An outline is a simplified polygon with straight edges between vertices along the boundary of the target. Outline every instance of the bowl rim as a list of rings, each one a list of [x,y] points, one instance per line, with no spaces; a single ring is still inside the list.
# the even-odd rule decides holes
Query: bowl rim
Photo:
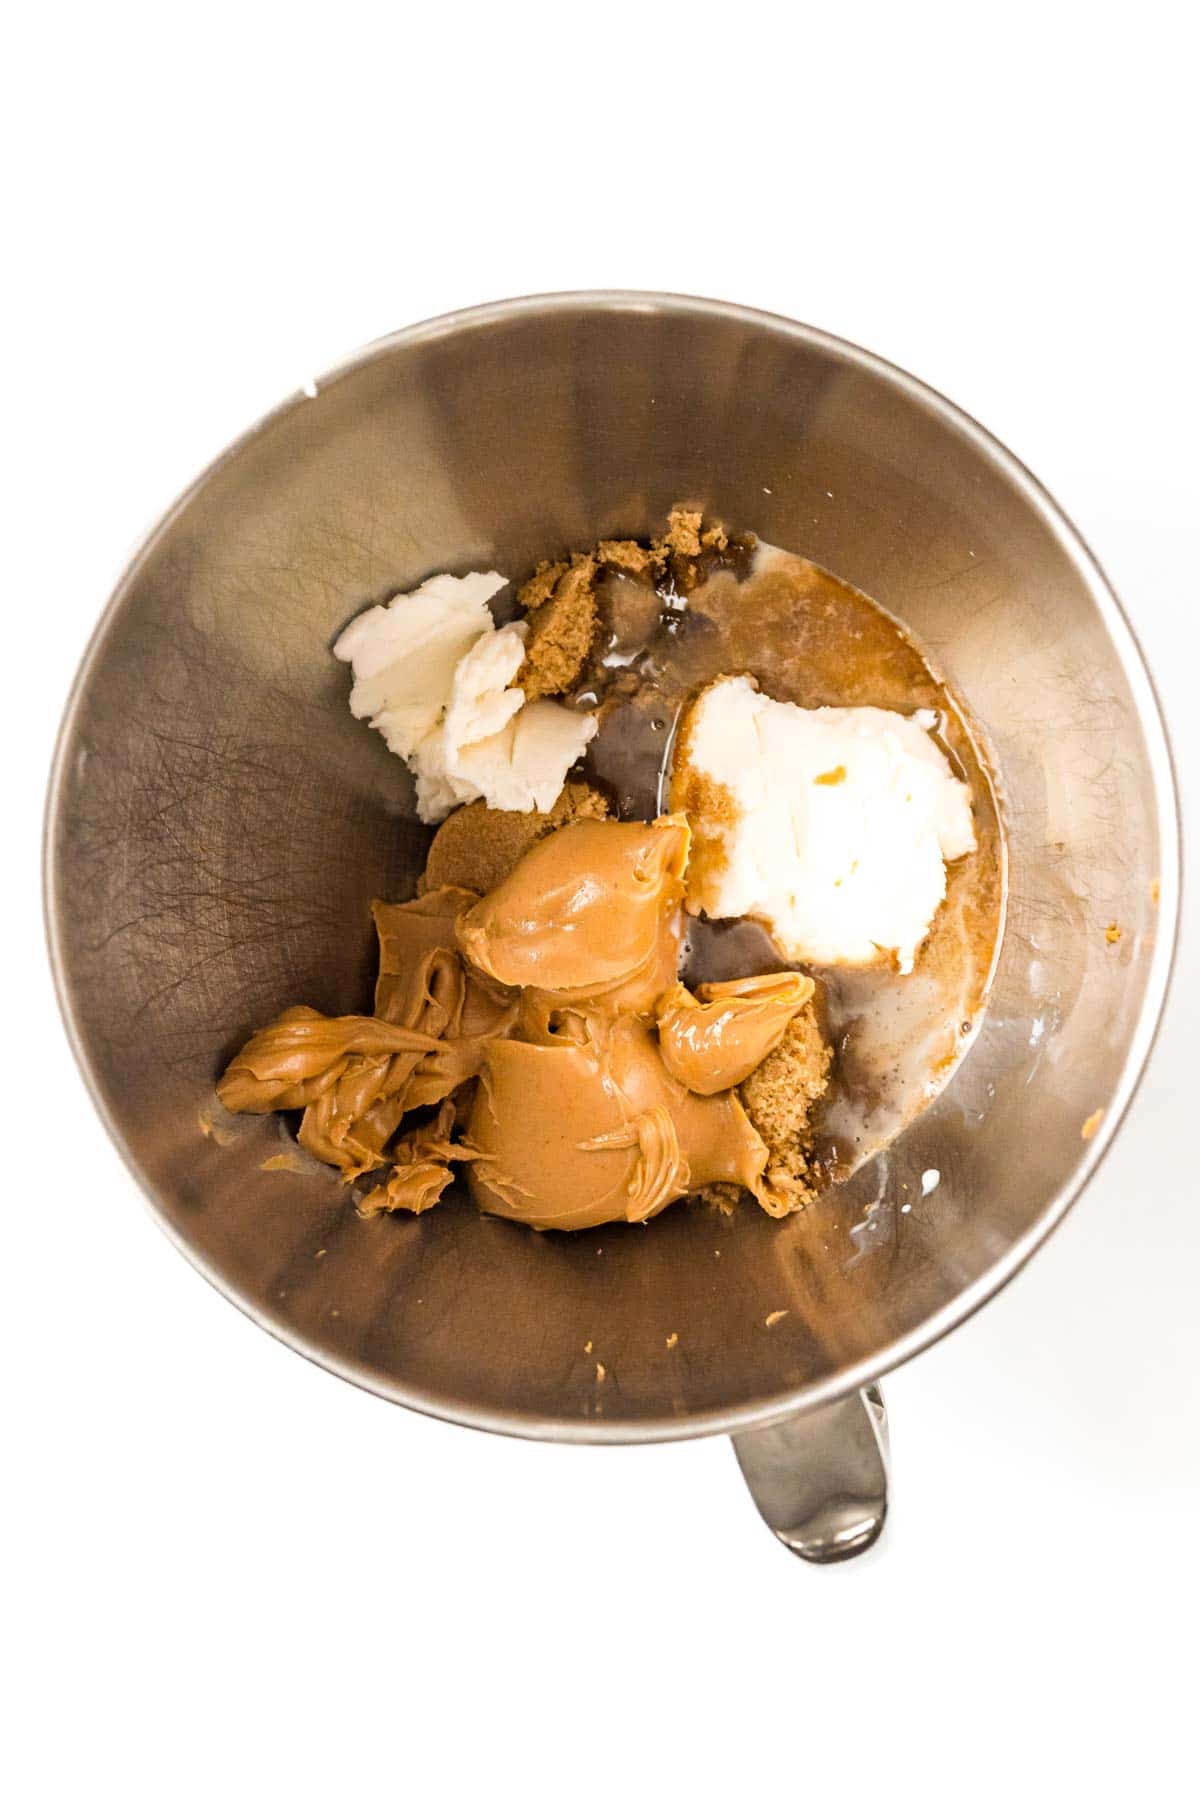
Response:
[[[430,317],[369,342],[271,408],[208,463],[134,546],[89,639],[67,699],[55,742],[44,812],[42,854],[44,929],[60,1015],[87,1092],[157,1224],[191,1265],[246,1316],[305,1359],[351,1384],[425,1416],[502,1435],[561,1443],[630,1444],[676,1441],[774,1426],[870,1385],[958,1327],[1003,1289],[1061,1223],[1101,1164],[1127,1114],[1157,1038],[1177,949],[1181,900],[1182,844],[1177,779],[1163,707],[1137,636],[1095,554],[1051,494],[1009,449],[949,398],[890,361],[837,335],[767,310],[673,292],[591,289],[549,292],[494,301]],[[375,1379],[367,1367],[323,1350],[266,1313],[191,1245],[166,1216],[103,1098],[75,1013],[59,926],[54,855],[68,752],[92,672],[121,606],[143,566],[197,493],[280,419],[317,396],[323,387],[391,353],[500,323],[587,311],[687,316],[732,321],[809,346],[887,384],[961,436],[1002,473],[1041,519],[1088,587],[1130,685],[1145,737],[1161,839],[1159,922],[1138,1019],[1109,1106],[1076,1171],[1033,1225],[996,1262],[955,1297],[890,1344],[790,1397],[650,1421],[556,1420],[474,1404],[437,1404],[398,1381]]]

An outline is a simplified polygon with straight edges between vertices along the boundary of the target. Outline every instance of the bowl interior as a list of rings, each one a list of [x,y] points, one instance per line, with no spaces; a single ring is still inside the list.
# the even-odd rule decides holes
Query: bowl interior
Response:
[[[127,575],[94,641],[67,718],[51,800],[47,897],[63,1006],[99,1104],[165,1223],[203,1270],[268,1327],[329,1366],[396,1399],[455,1419],[537,1434],[659,1437],[742,1423],[830,1396],[934,1336],[1001,1282],[1055,1220],[1115,1125],[1149,1044],[1169,961],[1175,848],[1169,773],[1158,715],[1132,640],[1095,567],[1051,505],[1004,453],[933,395],[858,351],[786,322],[698,302],[601,295],[484,309],[389,339],[273,415],[210,470],[160,527]],[[333,636],[362,606],[439,569],[525,572],[538,558],[603,536],[648,533],[681,496],[831,567],[902,618],[968,703],[991,746],[1006,806],[1011,861],[1008,922],[985,1029],[941,1097],[892,1148],[809,1211],[777,1225],[748,1202],[730,1219],[680,1205],[645,1228],[541,1236],[478,1214],[457,1194],[425,1216],[359,1221],[332,1172],[302,1166],[278,1120],[214,1117],[213,1078],[252,1028],[297,999],[334,1013],[365,1006],[374,970],[369,901],[411,894],[427,845],[403,766],[347,711],[345,670],[328,653]]]

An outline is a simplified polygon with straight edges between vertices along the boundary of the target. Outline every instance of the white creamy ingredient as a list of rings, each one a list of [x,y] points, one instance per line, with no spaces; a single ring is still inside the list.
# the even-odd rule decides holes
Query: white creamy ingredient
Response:
[[[970,795],[928,733],[935,714],[906,715],[875,707],[805,709],[761,695],[747,676],[719,680],[699,698],[691,716],[684,752],[688,765],[729,791],[734,818],[706,817],[692,824],[721,843],[723,857],[702,860],[689,889],[689,907],[715,918],[753,916],[763,921],[788,959],[820,966],[864,966],[893,956],[906,974],[946,892],[945,864],[975,849]]]
[[[549,812],[560,793],[567,773],[597,729],[597,721],[545,698],[531,703],[513,683],[524,659],[527,625],[516,622],[497,630],[487,602],[507,581],[495,571],[458,577],[438,575],[383,606],[372,607],[351,622],[334,645],[334,654],[352,665],[351,710],[381,732],[389,748],[409,763],[416,779],[418,813],[425,822],[439,821],[458,805],[480,798],[499,810]]]
[[[456,665],[481,635],[495,631],[487,601],[506,585],[506,578],[494,571],[458,577],[437,574],[409,593],[397,595],[387,605],[368,608],[347,626],[334,645],[334,655],[352,665],[354,680],[349,704],[355,717],[368,719],[396,754],[407,759],[440,720],[448,703]]]

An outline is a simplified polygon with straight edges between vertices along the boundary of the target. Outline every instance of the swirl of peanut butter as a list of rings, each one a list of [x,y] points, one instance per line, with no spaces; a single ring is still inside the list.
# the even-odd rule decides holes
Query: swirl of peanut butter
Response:
[[[537,1228],[576,1230],[612,1221],[644,1222],[681,1195],[715,1182],[735,1182],[759,1193],[767,1150],[733,1093],[701,1099],[667,1073],[652,1031],[632,1013],[610,1018],[590,1008],[573,1018],[584,1027],[582,1040],[527,1042],[505,1039],[489,1043],[468,1124],[467,1143],[476,1154],[467,1174],[479,1208]]]
[[[759,1190],[767,1153],[735,1096],[717,1095],[731,1051],[718,1029],[709,1056],[720,1061],[716,1082],[701,1092],[668,1068],[649,1020],[665,995],[675,993],[689,833],[685,820],[667,816],[651,824],[584,821],[564,828],[528,851],[509,877],[458,921],[458,942],[470,966],[523,992],[517,1034],[486,1046],[466,1140],[478,1154],[469,1171],[470,1186],[480,1207],[540,1228],[578,1229],[615,1220],[644,1221],[684,1193],[724,1180]],[[778,1039],[764,999],[757,1035],[769,1046]],[[781,1032],[790,1016],[776,994],[773,1005]]]
[[[703,984],[692,993],[678,982],[660,1001],[657,1012],[660,1053],[669,1072],[696,1094],[710,1095],[739,1085],[780,1042],[791,1020],[815,993],[813,980],[793,970],[723,982]]]
[[[766,1146],[733,1090],[778,1044],[794,1015],[812,999],[813,982],[793,972],[701,986],[693,997],[677,980],[689,835],[685,819],[667,816],[649,824],[584,819],[537,841],[487,897],[454,886],[433,890],[413,901],[373,908],[381,948],[374,1017],[326,1018],[308,1008],[294,1008],[252,1038],[226,1071],[217,1093],[235,1111],[305,1107],[299,1142],[350,1180],[390,1164],[391,1174],[358,1197],[360,1212],[425,1211],[439,1202],[461,1162],[479,1208],[539,1229],[576,1230],[613,1221],[644,1222],[684,1194],[727,1183],[745,1187],[770,1209]],[[437,1115],[403,1132],[405,1115],[434,1105]]]
[[[407,1168],[412,1162],[404,1141],[387,1149],[408,1111],[444,1101],[478,1073],[485,1041],[514,1027],[519,998],[463,964],[455,945],[455,921],[478,897],[466,889],[442,888],[409,903],[374,905],[380,952],[374,1018],[355,1015],[331,1019],[307,1007],[291,1008],[247,1041],[218,1082],[217,1096],[233,1112],[265,1112],[304,1108],[298,1139],[305,1149],[352,1180],[391,1161]],[[415,1177],[389,1183],[387,1205],[423,1210],[408,1198],[417,1192]],[[429,1156],[424,1192],[438,1197],[452,1175]],[[381,1210],[383,1190],[377,1190],[367,1210]]]
[[[330,1019],[305,1006],[290,1009],[252,1037],[231,1063],[217,1086],[217,1096],[230,1111],[259,1113],[304,1107],[299,1142],[319,1159],[341,1169],[347,1180],[381,1166],[383,1147],[402,1117],[411,1076],[426,1054],[437,1049],[439,1040],[427,1032],[375,1018],[353,1015]]]
[[[664,987],[674,980],[681,931],[682,903],[690,833],[683,817],[665,816],[650,824],[584,820],[568,825],[533,845],[509,876],[458,920],[458,943],[469,965],[506,986],[538,990],[548,996],[548,1005],[585,1000],[603,1001],[608,1010],[650,1010]]]

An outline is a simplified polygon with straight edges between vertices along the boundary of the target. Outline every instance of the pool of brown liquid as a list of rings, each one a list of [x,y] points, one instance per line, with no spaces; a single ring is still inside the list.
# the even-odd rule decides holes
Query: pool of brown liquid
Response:
[[[593,665],[573,704],[600,708],[600,728],[586,755],[585,772],[607,790],[619,818],[649,820],[665,810],[673,738],[686,701],[718,676],[749,673],[768,696],[803,706],[876,706],[900,711],[935,710],[940,721],[933,735],[972,794],[977,849],[947,867],[947,895],[909,975],[886,966],[845,970],[806,966],[818,985],[819,1017],[835,1053],[831,1082],[815,1126],[818,1161],[833,1179],[843,1177],[886,1144],[940,1090],[974,1037],[984,1008],[1002,927],[1005,883],[1004,847],[995,792],[982,746],[964,710],[896,620],[861,592],[804,558],[749,540],[735,540],[690,594],[613,571],[600,582],[601,633]],[[690,984],[788,968],[765,929],[752,921],[711,922],[695,918],[690,925],[682,977]]]

